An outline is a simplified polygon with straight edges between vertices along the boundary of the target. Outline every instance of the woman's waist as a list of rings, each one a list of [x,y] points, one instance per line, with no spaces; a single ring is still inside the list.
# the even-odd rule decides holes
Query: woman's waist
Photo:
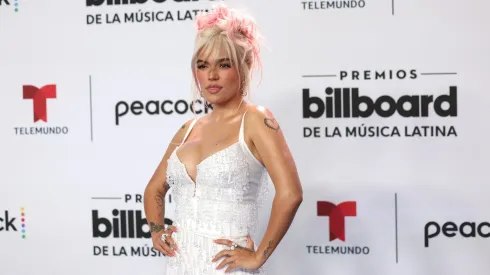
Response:
[[[205,220],[201,218],[188,218],[176,217],[173,224],[178,230],[179,233],[186,234],[193,234],[213,239],[222,238],[236,239],[245,238],[254,231],[254,225],[240,221],[233,221],[229,222],[225,221],[215,221]]]
[[[193,197],[195,198],[179,198],[175,200],[175,208],[177,212],[188,215],[210,215],[218,217],[225,215],[235,215],[246,216],[255,215],[258,209],[258,205],[255,201],[249,202],[229,201],[225,201],[213,199],[201,198]]]
[[[209,226],[201,226],[204,224],[200,224],[187,220],[176,220],[175,225],[178,229],[179,234],[184,235],[195,235],[215,240],[216,239],[228,239],[233,240],[246,238],[251,233],[245,228],[238,228],[232,225],[228,224],[220,224],[217,226],[213,225]]]
[[[195,198],[183,200],[176,200],[174,221],[183,225],[190,230],[198,232],[209,232],[207,233],[217,232],[217,234],[228,234],[240,236],[245,235],[251,231],[254,231],[258,221],[258,208],[256,203],[229,203],[212,200],[206,200]]]
[[[186,201],[187,200],[217,201],[223,203],[229,203],[234,204],[238,203],[243,204],[250,204],[257,203],[258,193],[258,188],[237,188],[236,186],[230,187],[205,184],[200,183],[197,187],[189,185],[184,185],[180,186],[173,191],[176,198]]]

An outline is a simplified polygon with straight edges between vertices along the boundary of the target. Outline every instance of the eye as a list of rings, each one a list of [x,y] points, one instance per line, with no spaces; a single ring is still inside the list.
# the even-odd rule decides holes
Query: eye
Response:
[[[222,66],[220,67],[225,68],[231,68],[231,64],[225,63],[224,63],[220,65]]]
[[[206,68],[206,65],[201,65],[203,64],[197,66],[198,69],[202,69]]]

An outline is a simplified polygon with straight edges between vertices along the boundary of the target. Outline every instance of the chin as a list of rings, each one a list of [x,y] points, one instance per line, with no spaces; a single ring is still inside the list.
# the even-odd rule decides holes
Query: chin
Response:
[[[208,104],[213,105],[211,106],[222,105],[226,103],[226,101],[220,100],[219,100],[215,100],[211,101],[208,101]]]
[[[221,104],[226,102],[231,99],[228,98],[223,96],[221,96],[218,94],[213,94],[215,95],[210,95],[206,97],[206,101],[213,105],[216,104]]]

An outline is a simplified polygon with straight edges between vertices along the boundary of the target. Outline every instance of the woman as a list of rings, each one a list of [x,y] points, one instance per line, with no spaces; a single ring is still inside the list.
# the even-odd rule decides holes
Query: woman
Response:
[[[252,20],[241,15],[237,11],[221,6],[197,18],[198,31],[194,56],[192,60],[192,70],[197,90],[202,98],[214,107],[211,113],[188,121],[178,130],[145,190],[144,203],[146,215],[151,231],[153,246],[168,257],[166,275],[200,274],[263,274],[262,266],[276,248],[288,229],[302,200],[302,189],[295,165],[279,125],[270,111],[245,101],[244,97],[248,94],[252,69],[260,66],[256,26]],[[250,236],[258,222],[257,215],[259,196],[263,194],[268,174],[276,189],[269,223],[261,243],[256,248]],[[163,221],[165,194],[171,187],[176,205],[174,224],[165,229]]]

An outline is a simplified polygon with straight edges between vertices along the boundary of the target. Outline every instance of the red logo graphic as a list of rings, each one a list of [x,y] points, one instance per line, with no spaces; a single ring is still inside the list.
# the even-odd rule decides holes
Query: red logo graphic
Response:
[[[329,221],[329,235],[330,241],[337,239],[345,241],[345,216],[353,217],[357,215],[356,206],[356,201],[351,201],[343,202],[338,205],[325,201],[317,201],[317,216],[328,216],[330,220]]]
[[[33,99],[33,104],[34,122],[41,120],[47,122],[47,99],[49,98],[51,99],[56,98],[56,85],[50,84],[39,88],[29,85],[23,85],[23,99]]]

